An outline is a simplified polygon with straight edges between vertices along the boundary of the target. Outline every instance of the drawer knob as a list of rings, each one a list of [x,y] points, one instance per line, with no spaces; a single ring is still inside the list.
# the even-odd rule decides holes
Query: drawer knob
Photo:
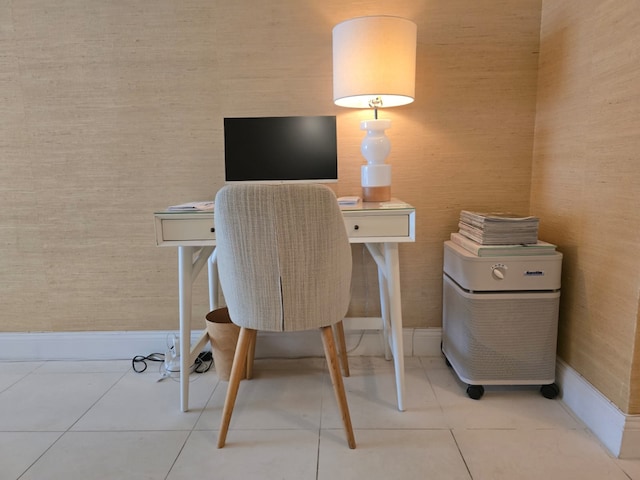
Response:
[[[212,232],[210,233],[215,233],[215,227],[211,227],[210,231]]]
[[[357,225],[354,225],[354,230],[359,230],[359,225],[355,224]]]

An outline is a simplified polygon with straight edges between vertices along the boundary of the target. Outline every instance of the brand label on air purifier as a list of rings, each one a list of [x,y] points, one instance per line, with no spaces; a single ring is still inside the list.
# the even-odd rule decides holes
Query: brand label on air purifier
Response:
[[[524,276],[535,277],[543,276],[545,275],[544,271],[538,270],[528,270],[524,272]]]

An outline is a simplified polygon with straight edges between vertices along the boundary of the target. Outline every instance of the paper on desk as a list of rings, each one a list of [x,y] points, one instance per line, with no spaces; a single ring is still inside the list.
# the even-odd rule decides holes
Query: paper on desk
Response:
[[[345,196],[341,197],[338,197],[338,204],[341,205],[356,205],[361,201],[360,197],[356,196]]]
[[[214,207],[214,201],[198,201],[196,202],[190,202],[177,205],[170,206],[166,209],[169,211],[213,211]]]
[[[380,208],[398,209],[399,208],[410,208],[410,205],[404,202],[398,201],[390,201],[386,202],[380,202],[379,205]]]

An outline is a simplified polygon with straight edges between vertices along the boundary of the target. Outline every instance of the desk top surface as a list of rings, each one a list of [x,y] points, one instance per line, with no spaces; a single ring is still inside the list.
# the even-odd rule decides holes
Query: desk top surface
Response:
[[[340,209],[343,211],[368,211],[391,210],[415,210],[414,206],[393,197],[389,202],[361,202],[361,201],[354,205],[340,205]],[[161,210],[154,212],[155,215],[178,214],[197,214],[210,215],[214,213],[214,209],[199,209],[195,207],[193,208],[177,209],[173,210],[169,209]],[[193,202],[196,203],[205,203],[203,202]]]

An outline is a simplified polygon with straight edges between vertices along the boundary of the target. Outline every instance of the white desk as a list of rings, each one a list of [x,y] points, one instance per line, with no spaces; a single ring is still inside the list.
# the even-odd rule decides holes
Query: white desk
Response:
[[[415,208],[393,198],[387,203],[361,203],[355,206],[341,206],[349,238],[351,243],[364,243],[377,265],[382,316],[374,319],[374,328],[380,328],[381,322],[385,340],[385,357],[393,356],[396,381],[398,410],[404,411],[404,363],[398,243],[415,241]],[[196,344],[191,347],[192,293],[192,284],[204,265],[208,262],[210,305],[211,311],[218,306],[218,283],[213,212],[173,212],[163,211],[155,213],[156,244],[160,247],[178,247],[180,337],[181,365],[180,369],[181,411],[188,411],[189,374],[191,365],[208,340],[206,329]],[[370,328],[361,324],[358,328]]]

